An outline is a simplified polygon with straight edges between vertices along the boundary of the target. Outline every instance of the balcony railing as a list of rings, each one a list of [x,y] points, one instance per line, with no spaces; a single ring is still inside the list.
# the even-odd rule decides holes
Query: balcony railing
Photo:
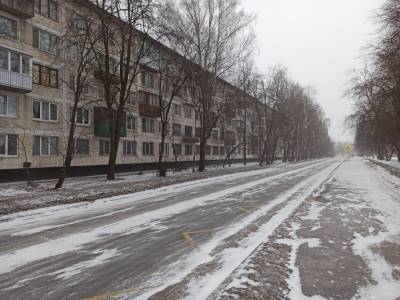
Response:
[[[146,104],[139,103],[139,115],[146,117],[153,118],[158,118],[161,116],[160,112],[160,108],[158,107]]]
[[[197,139],[193,137],[189,136],[191,137],[187,136],[183,136],[183,141],[184,143],[193,144],[197,142]]]
[[[27,93],[32,91],[32,76],[30,75],[18,73],[10,71],[4,69],[0,69],[0,85],[4,88],[20,92]]]
[[[95,122],[95,136],[100,137],[110,137],[111,135],[111,126],[109,122],[102,122],[104,123],[99,122]],[[119,135],[121,137],[126,137],[127,135],[127,131],[125,126],[120,126]]]
[[[95,136],[100,137],[110,137],[111,135],[111,124],[109,111],[105,108],[101,107],[95,107],[94,110],[94,116]],[[122,137],[126,137],[127,133],[126,126],[126,114],[124,111],[120,117],[120,122],[121,122],[119,130],[119,136]],[[116,119],[116,116],[117,112],[113,110],[113,119]]]
[[[34,15],[34,1],[32,0],[0,0],[0,10],[4,10],[23,18],[32,18]]]

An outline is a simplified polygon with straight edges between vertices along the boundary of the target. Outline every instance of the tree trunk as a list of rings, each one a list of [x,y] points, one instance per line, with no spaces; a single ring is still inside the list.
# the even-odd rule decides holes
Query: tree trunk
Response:
[[[74,152],[74,137],[76,125],[75,119],[76,115],[77,107],[77,102],[75,103],[73,107],[71,118],[71,122],[67,145],[67,149],[65,157],[63,166],[61,171],[57,182],[55,186],[55,189],[60,189],[63,185],[66,177],[71,166],[73,154]]]
[[[159,172],[159,176],[162,177],[166,177],[166,171],[163,167],[163,156],[165,145],[165,134],[164,125],[162,125],[162,130],[160,147],[159,152],[159,167],[158,165]]]
[[[115,178],[115,169],[119,143],[120,139],[120,126],[121,128],[120,120],[122,113],[121,108],[119,108],[114,119],[114,112],[113,110],[109,108],[110,110],[111,129],[110,132],[111,132],[110,137],[110,146],[111,146],[108,164],[107,175],[107,180],[114,180]]]
[[[206,158],[205,155],[205,151],[206,143],[203,141],[200,142],[200,147],[199,162],[198,171],[201,172],[205,171],[205,162]]]
[[[110,139],[111,140],[110,143],[111,147],[110,152],[108,164],[107,175],[107,180],[114,180],[115,178],[115,171],[116,161],[118,149],[119,138],[119,134],[118,132],[115,136]]]
[[[246,130],[244,130],[243,141],[243,164],[246,165],[247,163],[247,145]]]

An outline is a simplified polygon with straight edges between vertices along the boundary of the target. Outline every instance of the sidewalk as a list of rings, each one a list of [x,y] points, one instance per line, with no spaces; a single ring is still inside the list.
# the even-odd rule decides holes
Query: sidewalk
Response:
[[[212,177],[267,168],[266,166],[261,167],[256,163],[249,163],[245,166],[242,164],[233,164],[231,168],[219,166],[212,166],[208,167],[207,171],[201,173],[197,172],[193,173],[191,169],[189,169],[174,173],[170,172],[163,178],[157,177],[156,172],[134,173],[117,174],[115,181],[107,181],[104,176],[97,176],[74,178],[67,178],[62,189],[58,190],[53,190],[56,180],[51,180],[37,181],[35,187],[28,187],[25,182],[0,184],[0,215],[4,215],[21,211],[64,204],[89,201],[121,195],[195,180],[204,179]],[[278,162],[273,167],[282,166],[284,165]]]

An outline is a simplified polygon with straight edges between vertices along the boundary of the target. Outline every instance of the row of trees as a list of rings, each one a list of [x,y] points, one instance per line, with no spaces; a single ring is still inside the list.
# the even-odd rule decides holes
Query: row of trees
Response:
[[[237,85],[242,89],[243,97],[239,98],[239,106],[242,112],[241,117],[246,125],[249,120],[249,108],[252,102],[245,98],[250,97],[256,100],[256,106],[250,110],[257,113],[251,121],[255,123],[257,130],[255,138],[259,148],[258,152],[260,165],[265,164],[271,164],[276,158],[276,154],[280,152],[283,161],[296,161],[333,155],[333,144],[328,134],[329,121],[325,116],[320,106],[315,100],[315,91],[309,87],[304,87],[289,78],[286,68],[279,66],[272,68],[268,74],[263,74],[256,70],[251,62],[245,62],[238,71]],[[248,143],[248,136],[245,125],[242,139],[239,141],[245,150]],[[246,151],[242,157],[246,162]]]
[[[380,26],[378,32],[377,38],[372,44],[368,45],[366,59],[369,62],[360,70],[355,71],[351,81],[351,85],[346,94],[350,98],[354,99],[355,103],[354,107],[354,111],[347,119],[348,125],[355,131],[355,149],[362,155],[376,155],[378,159],[382,159],[390,160],[395,152],[400,162],[400,16],[400,8],[397,0],[387,0],[376,15],[376,18]]]
[[[329,155],[332,147],[327,130],[327,123],[320,108],[313,99],[314,95],[312,89],[303,87],[289,79],[285,68],[277,67],[267,76],[258,72],[249,58],[254,50],[254,35],[249,27],[255,17],[242,11],[239,0],[182,0],[178,1],[136,0],[115,1],[103,0],[88,1],[70,0],[67,29],[63,41],[65,70],[71,75],[63,82],[72,92],[72,107],[70,113],[63,167],[56,188],[62,187],[73,159],[75,150],[76,118],[80,108],[87,106],[88,102],[83,100],[82,93],[93,83],[93,77],[102,84],[103,98],[97,105],[104,107],[110,141],[110,152],[108,162],[107,179],[114,179],[116,162],[121,133],[121,128],[125,126],[128,101],[141,73],[148,67],[157,75],[158,105],[156,117],[160,118],[161,136],[159,160],[159,174],[165,176],[163,165],[165,141],[170,134],[171,108],[175,98],[185,90],[192,102],[198,123],[194,126],[199,128],[199,171],[205,171],[207,142],[217,124],[224,127],[227,107],[237,107],[243,123],[237,144],[228,146],[227,159],[238,148],[243,148],[243,158],[246,163],[248,144],[257,140],[260,164],[273,162],[278,149],[282,147],[284,151],[283,161],[292,161]],[[225,91],[221,91],[221,77],[231,82],[242,92],[234,97],[225,96]],[[247,126],[250,117],[257,132],[252,127],[250,136]],[[250,114],[250,106],[257,112],[255,116]]]

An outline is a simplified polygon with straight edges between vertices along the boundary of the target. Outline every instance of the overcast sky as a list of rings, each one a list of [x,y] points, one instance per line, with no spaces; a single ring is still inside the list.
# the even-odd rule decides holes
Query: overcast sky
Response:
[[[269,67],[279,63],[287,67],[291,77],[303,85],[311,85],[315,87],[318,93],[317,98],[331,122],[330,134],[335,141],[353,141],[350,133],[344,132],[343,123],[345,116],[351,112],[351,101],[342,98],[343,91],[349,77],[349,70],[359,66],[360,49],[371,39],[376,28],[372,18],[374,10],[380,7],[383,2],[382,0],[242,0],[244,6],[247,11],[257,14],[257,20],[254,26],[257,35],[258,53],[256,62],[261,71],[267,71]]]

